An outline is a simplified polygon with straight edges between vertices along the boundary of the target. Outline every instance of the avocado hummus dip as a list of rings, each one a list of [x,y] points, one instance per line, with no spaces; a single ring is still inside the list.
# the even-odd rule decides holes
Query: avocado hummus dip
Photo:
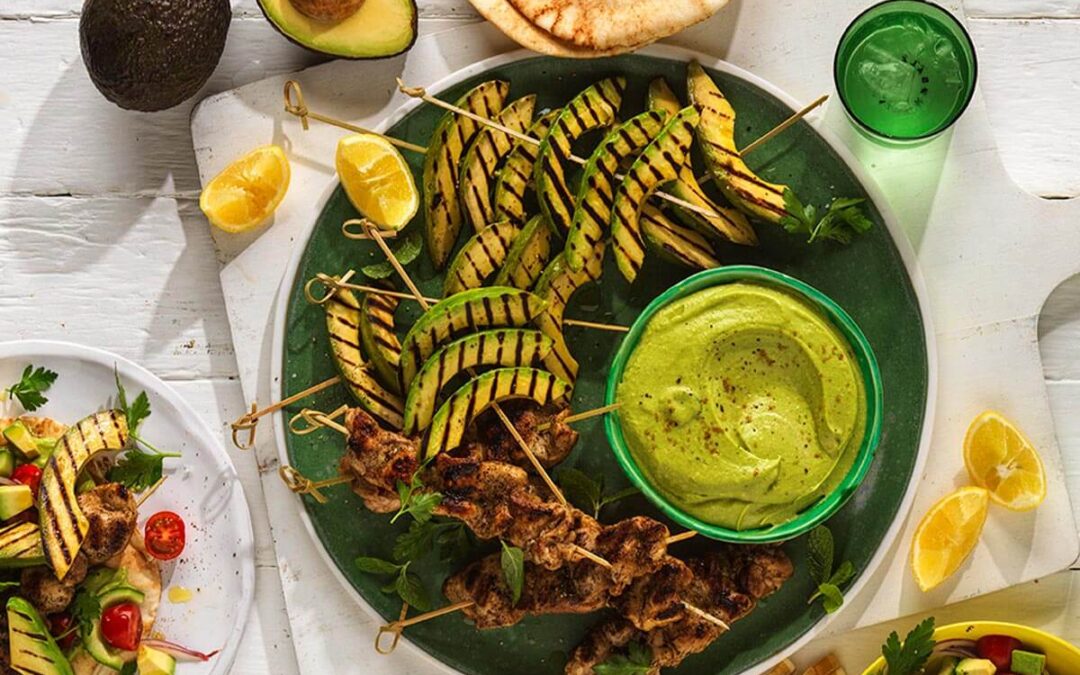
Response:
[[[861,372],[848,340],[803,297],[766,285],[743,282],[703,289],[661,308],[649,320],[617,386],[618,414],[629,451],[649,482],[678,508],[703,521],[736,531],[783,524],[838,486],[854,463],[866,430],[867,396]]]

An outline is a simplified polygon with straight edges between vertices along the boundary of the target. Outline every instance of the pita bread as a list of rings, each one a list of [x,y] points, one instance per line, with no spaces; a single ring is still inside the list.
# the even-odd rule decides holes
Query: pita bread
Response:
[[[508,0],[524,18],[559,39],[585,49],[608,50],[655,41],[671,35],[712,16],[727,4],[729,0]]]
[[[579,47],[559,39],[531,23],[515,9],[509,0],[470,0],[473,6],[482,16],[523,47],[547,55],[568,58],[592,58],[615,55],[629,51],[644,45],[637,45],[602,51]]]

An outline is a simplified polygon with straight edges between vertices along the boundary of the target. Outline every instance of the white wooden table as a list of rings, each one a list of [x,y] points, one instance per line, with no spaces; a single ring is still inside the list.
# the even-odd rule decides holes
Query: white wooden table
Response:
[[[79,0],[0,0],[0,220],[0,338],[61,338],[110,349],[141,363],[173,384],[227,438],[227,423],[244,411],[218,277],[218,264],[206,222],[197,209],[198,182],[187,121],[192,102],[167,112],[149,115],[121,111],[100,97],[88,79],[78,51]],[[982,88],[1006,166],[1019,185],[1046,198],[1068,198],[1080,192],[1080,0],[966,0],[969,23],[979,50]],[[251,506],[257,540],[257,601],[233,672],[293,674],[297,670],[254,456],[231,450]],[[1080,316],[1080,280],[1074,279],[1050,298],[1040,328],[1045,370],[1075,503],[1080,510]],[[999,618],[1046,628],[1080,643],[1080,574],[1063,574],[934,613],[940,621]],[[316,63],[321,59],[286,42],[264,21],[253,0],[237,0],[226,52],[204,95]],[[852,673],[860,671],[892,626],[880,626],[813,644],[799,658],[808,663],[819,652],[835,649]],[[431,32],[478,19],[465,0],[421,0],[421,31]],[[753,0],[731,0],[745,11],[753,11]],[[791,51],[777,46],[778,59]]]

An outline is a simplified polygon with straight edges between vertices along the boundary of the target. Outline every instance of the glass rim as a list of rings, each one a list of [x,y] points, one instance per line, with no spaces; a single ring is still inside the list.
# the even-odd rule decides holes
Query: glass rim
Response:
[[[794,294],[808,302],[843,335],[854,353],[866,389],[866,415],[864,436],[852,466],[836,488],[799,512],[794,519],[778,525],[739,530],[710,523],[689,514],[661,493],[644,474],[627,447],[617,411],[605,416],[604,424],[606,436],[620,466],[634,485],[668,518],[711,539],[740,544],[776,543],[793,539],[806,533],[835,515],[853,496],[868,474],[881,439],[883,423],[884,397],[881,373],[875,354],[864,333],[851,316],[830,297],[807,283],[778,271],[753,265],[735,265],[699,272],[675,284],[654,299],[636,319],[618,349],[608,374],[605,392],[605,406],[616,403],[617,389],[626,366],[646,326],[657,312],[675,300],[710,287],[741,282],[754,282],[773,286]]]
[[[960,20],[944,7],[930,0],[882,0],[860,12],[845,29],[838,43],[834,54],[833,67],[834,84],[841,102],[848,116],[856,125],[872,135],[886,140],[898,142],[916,142],[931,139],[951,128],[966,112],[973,100],[979,77],[978,54],[970,33]],[[964,102],[953,116],[938,129],[915,136],[899,136],[882,132],[871,127],[860,119],[852,110],[840,82],[839,64],[841,48],[856,24],[867,15],[884,6],[900,2],[913,2],[932,7],[937,10],[959,29],[971,51],[971,85]]]

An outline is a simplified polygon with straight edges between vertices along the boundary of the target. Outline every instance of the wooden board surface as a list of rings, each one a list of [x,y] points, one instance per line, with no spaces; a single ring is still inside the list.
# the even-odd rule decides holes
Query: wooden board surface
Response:
[[[206,419],[226,436],[226,423],[243,412],[242,394],[208,227],[192,200],[199,186],[187,120],[193,101],[168,114],[144,115],[123,111],[106,102],[90,84],[80,59],[77,32],[82,0],[6,0],[0,4],[0,59],[6,66],[0,81],[0,124],[5,142],[0,154],[0,266],[0,329],[6,337],[66,338],[109,348],[145,365],[175,385]],[[1080,70],[1080,4],[1074,0],[967,0],[969,26],[980,52],[983,96],[1005,168],[1022,189],[1048,198],[1080,194]],[[1080,331],[1080,277],[1062,285],[1047,303],[1039,324],[1044,370],[1072,493],[1080,495]],[[295,673],[296,669],[255,457],[236,451],[232,455],[247,491],[259,544],[257,602],[234,673]],[[262,18],[252,0],[235,3],[233,28],[221,63],[203,96],[326,60],[287,43]],[[953,618],[990,617],[1039,624],[1080,643],[1080,577],[1067,573],[949,608]],[[852,672],[875,652],[886,627],[876,627],[815,643],[813,650],[836,649]],[[422,34],[479,20],[465,0],[420,0]],[[783,42],[766,31],[742,36],[742,42],[761,42],[760,51],[779,61],[798,51],[803,39]],[[66,289],[108,296],[117,319],[105,317],[97,304],[63,301]],[[56,251],[75,245],[83,260],[54,275]],[[703,47],[710,51],[710,29],[720,48],[732,39],[728,31],[704,28]],[[734,0],[725,12],[749,12],[755,0]],[[126,245],[133,255],[104,256],[105,248]],[[835,10],[829,20],[840,25],[850,18],[848,10]],[[782,7],[799,12],[806,2],[791,0]],[[144,255],[159,242],[165,251]],[[80,229],[79,222],[94,222],[93,230]],[[132,277],[147,281],[133,290]]]

